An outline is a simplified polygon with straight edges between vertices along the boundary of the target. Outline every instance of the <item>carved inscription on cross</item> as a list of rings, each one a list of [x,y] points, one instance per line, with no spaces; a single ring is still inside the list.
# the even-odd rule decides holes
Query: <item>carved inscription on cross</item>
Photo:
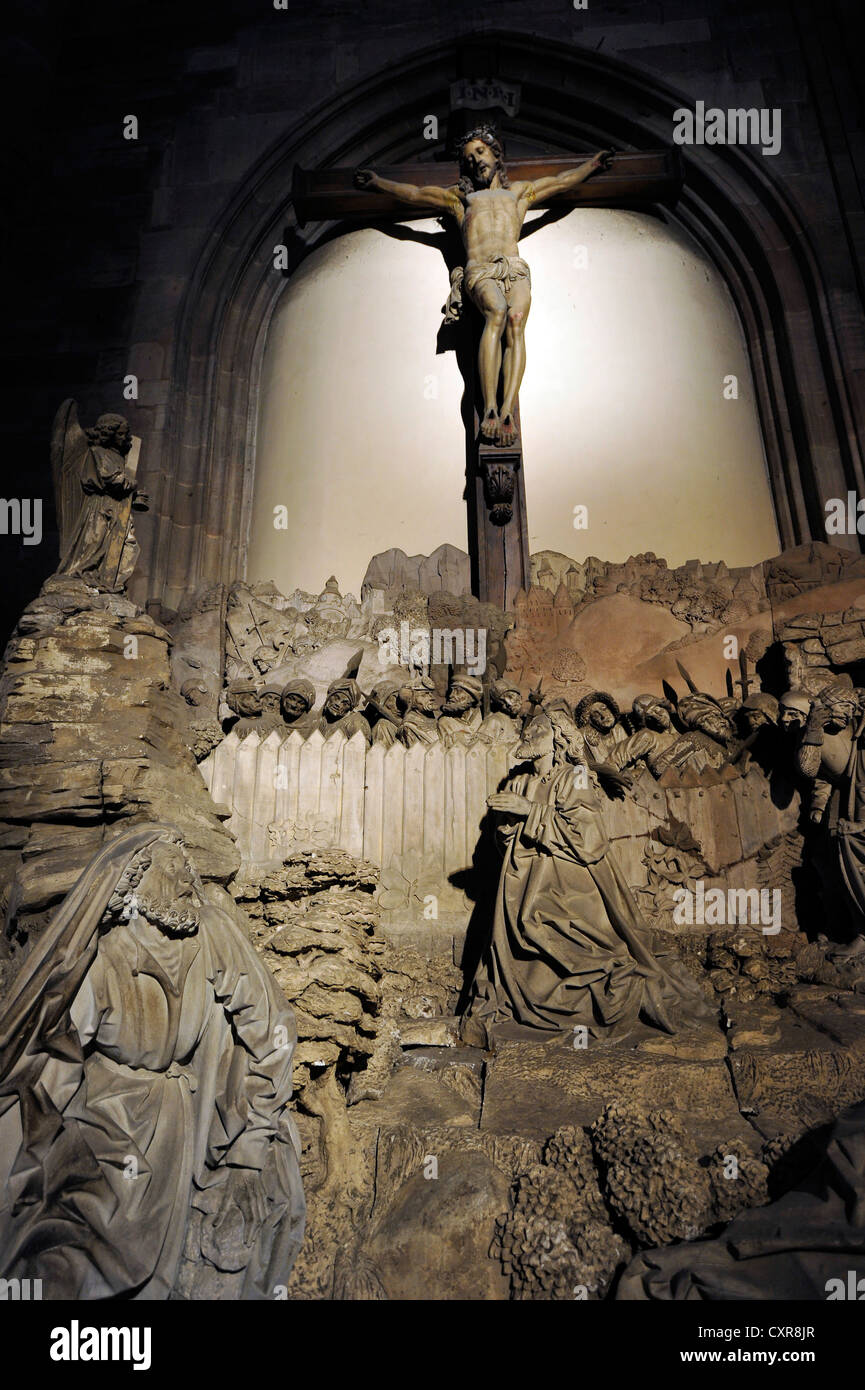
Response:
[[[444,317],[450,322],[462,317],[466,298],[479,310],[481,328],[477,350],[477,410],[472,446],[474,479],[469,480],[469,539],[473,568],[473,586],[479,598],[509,608],[517,591],[530,583],[519,422],[518,393],[526,362],[524,330],[531,303],[530,271],[517,246],[528,209],[556,203],[617,207],[674,202],[682,185],[676,150],[631,154],[598,153],[576,165],[567,160],[517,160],[506,168],[501,146],[492,128],[483,125],[461,137],[458,165],[420,164],[384,169],[295,171],[293,201],[300,226],[313,219],[389,217],[404,221],[425,212],[452,217],[461,234],[466,262],[451,274],[451,290]]]

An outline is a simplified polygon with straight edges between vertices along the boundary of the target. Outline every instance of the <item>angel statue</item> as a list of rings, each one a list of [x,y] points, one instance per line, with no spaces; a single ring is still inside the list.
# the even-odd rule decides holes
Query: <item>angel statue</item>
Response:
[[[134,568],[139,552],[132,521],[132,510],[147,510],[148,498],[136,486],[137,457],[129,460],[134,440],[126,418],[112,412],[100,415],[94,427],[85,430],[79,425],[76,401],[64,400],[56,415],[52,433],[51,460],[60,536],[60,562],[57,573],[78,576],[94,587],[110,592],[123,592]]]

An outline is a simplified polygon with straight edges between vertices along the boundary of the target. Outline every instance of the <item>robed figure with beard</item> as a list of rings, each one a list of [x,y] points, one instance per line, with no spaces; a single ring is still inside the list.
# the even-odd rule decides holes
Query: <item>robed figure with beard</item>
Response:
[[[137,825],[108,842],[92,860],[27,958],[0,1016],[0,1277],[41,1278],[45,1299],[196,1297],[182,1288],[181,1271],[211,1270],[224,1298],[270,1298],[287,1279],[302,1238],[305,1208],[298,1167],[298,1138],[288,1109],[296,1033],[293,1015],[235,918],[233,904],[221,888],[204,887],[178,835],[162,825]]]
[[[617,1039],[630,1035],[641,1021],[671,1034],[684,1027],[715,1023],[698,985],[678,960],[659,960],[651,950],[651,934],[643,921],[605,832],[598,789],[589,779],[589,768],[555,761],[554,730],[545,712],[532,718],[516,751],[531,764],[531,771],[515,770],[505,790],[487,798],[503,857],[490,936],[473,982],[460,1033],[465,1042],[487,1047],[499,1039],[568,1034],[583,1025],[591,1037]]]

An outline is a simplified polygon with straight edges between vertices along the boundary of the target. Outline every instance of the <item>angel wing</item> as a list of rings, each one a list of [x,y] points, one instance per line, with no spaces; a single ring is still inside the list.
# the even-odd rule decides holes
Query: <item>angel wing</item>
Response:
[[[84,501],[81,485],[81,475],[89,444],[86,436],[79,423],[76,402],[70,398],[63,402],[55,415],[51,439],[51,464],[60,542],[60,557],[64,556],[75,530],[75,525]]]

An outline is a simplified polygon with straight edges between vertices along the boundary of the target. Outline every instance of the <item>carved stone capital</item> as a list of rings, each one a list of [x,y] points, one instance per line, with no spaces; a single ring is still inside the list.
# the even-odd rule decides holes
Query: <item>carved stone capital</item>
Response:
[[[520,466],[520,453],[506,453],[491,450],[482,452],[479,458],[478,467],[484,482],[484,492],[491,519],[495,525],[505,525],[512,520],[517,468]]]

